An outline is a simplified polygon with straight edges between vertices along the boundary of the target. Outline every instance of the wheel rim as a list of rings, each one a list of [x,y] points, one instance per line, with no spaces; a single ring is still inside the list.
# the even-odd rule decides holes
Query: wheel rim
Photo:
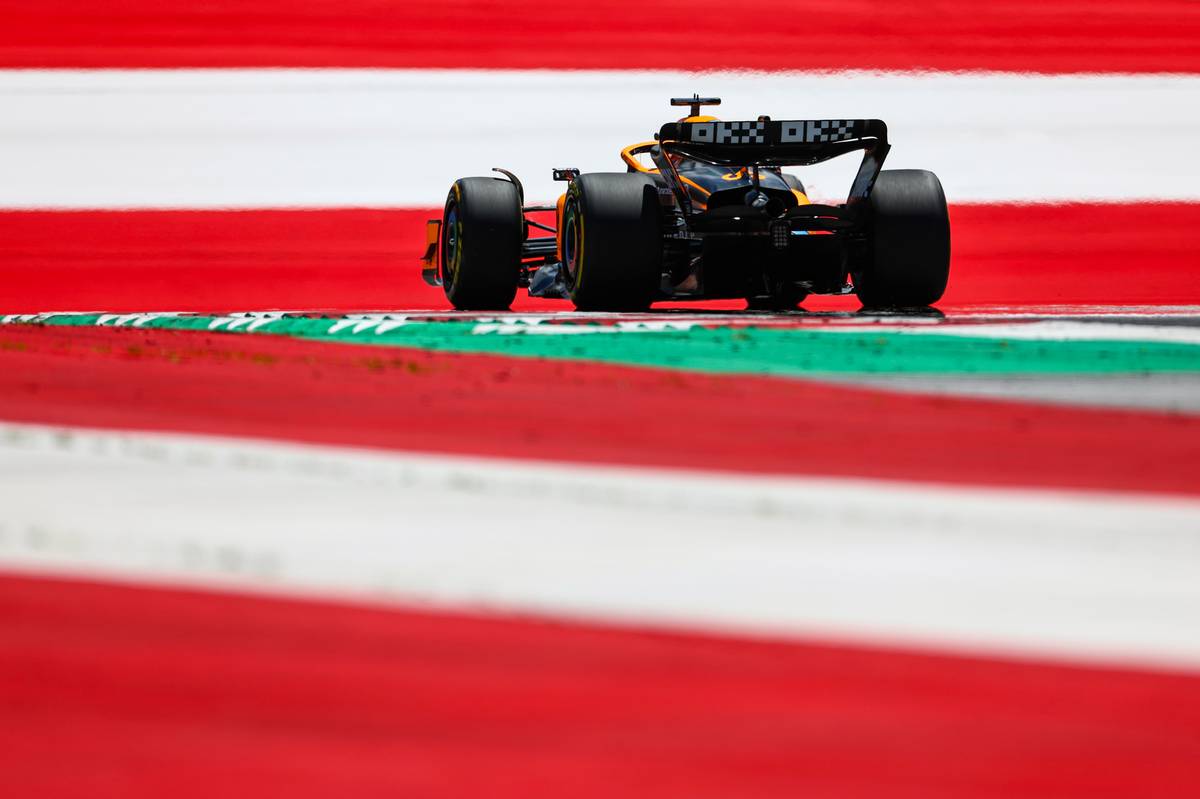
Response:
[[[578,232],[577,215],[572,205],[566,216],[565,229],[563,239],[563,259],[569,285],[573,286],[577,280],[578,266]]]
[[[445,226],[446,231],[443,249],[443,282],[447,285],[451,285],[457,273],[461,257],[461,245],[462,227],[456,203],[451,202],[447,208]]]

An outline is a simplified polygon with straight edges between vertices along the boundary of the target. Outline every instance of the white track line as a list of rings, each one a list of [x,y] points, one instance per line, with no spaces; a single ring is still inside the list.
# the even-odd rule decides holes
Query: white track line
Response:
[[[221,586],[241,589],[548,613],[570,617],[849,640],[1200,667],[1200,583],[1194,576],[1200,548],[1200,502],[1179,499],[1021,491],[963,490],[863,480],[785,479],[448,458],[188,436],[123,433],[5,424],[0,426],[0,568]]]
[[[1008,324],[988,321],[965,321],[953,324],[903,325],[888,325],[884,322],[871,328],[898,333],[920,335],[924,334],[987,338],[1050,341],[1122,341],[1167,343],[1200,345],[1200,326],[1138,324],[1123,324],[1119,322],[1086,322],[1071,320],[1035,320]],[[820,329],[845,333],[861,332],[862,327],[828,326]],[[1197,366],[1200,366],[1200,354],[1198,354]]]
[[[1200,77],[1156,75],[871,74],[413,70],[331,70],[196,70],[0,71],[0,207],[104,207],[438,206],[453,179],[505,165],[526,180],[530,199],[552,199],[561,189],[549,180],[551,166],[578,166],[586,171],[623,169],[616,150],[650,135],[677,114],[666,103],[669,96],[696,91],[724,96],[723,118],[825,118],[880,117],[889,123],[894,148],[888,166],[929,168],[939,173],[952,202],[1200,199],[1200,185],[1182,157],[1200,137]],[[804,174],[819,197],[843,195],[854,165],[849,158]]]
[[[739,317],[691,315],[657,316],[650,314],[613,318],[610,314],[510,315],[501,317],[467,314],[441,318],[473,323],[472,335],[530,335],[547,336],[646,333],[674,333],[704,326],[715,327],[731,323],[811,333],[891,333],[969,337],[1003,340],[1126,342],[1143,342],[1200,345],[1200,326],[1184,325],[1036,319],[1006,323],[984,318],[951,319],[949,325],[939,318],[913,317],[899,320],[895,317],[878,317],[819,319],[804,325],[801,317],[743,315]],[[438,324],[421,318],[420,314],[398,313],[356,313],[319,320],[326,325],[322,333],[369,333],[368,338],[412,324]],[[271,331],[269,326],[284,318],[285,311],[239,312],[215,317],[207,324],[207,330]],[[141,327],[154,321],[172,317],[204,316],[197,314],[170,312],[101,314],[92,325],[106,327]],[[90,315],[77,312],[33,314],[11,314],[0,316],[0,325],[39,324],[57,318]],[[566,321],[603,323],[562,324]]]

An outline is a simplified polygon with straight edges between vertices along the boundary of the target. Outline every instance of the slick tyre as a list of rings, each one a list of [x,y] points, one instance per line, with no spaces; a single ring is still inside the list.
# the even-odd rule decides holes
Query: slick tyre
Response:
[[[563,263],[570,296],[577,309],[591,311],[617,311],[646,310],[660,289],[662,240],[656,183],[649,176],[629,173],[596,173],[581,175],[571,183],[563,216]]]
[[[854,285],[861,302],[867,307],[928,307],[941,298],[947,285],[950,265],[950,231],[946,200],[940,181],[932,172],[920,170],[892,170],[881,172],[869,198],[869,254],[859,270],[853,273]]]
[[[525,230],[520,197],[515,185],[507,180],[484,177],[474,177],[457,180],[449,192],[444,211],[440,255],[440,272],[446,296],[455,308],[461,310],[504,310],[509,308],[516,295],[521,267],[521,251]]]

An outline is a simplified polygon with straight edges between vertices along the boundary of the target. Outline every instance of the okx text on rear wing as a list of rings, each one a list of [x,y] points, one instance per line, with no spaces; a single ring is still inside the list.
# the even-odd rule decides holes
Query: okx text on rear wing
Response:
[[[868,197],[889,150],[886,124],[880,119],[832,120],[774,120],[762,117],[754,121],[724,121],[676,122],[664,124],[656,136],[661,148],[654,156],[655,164],[666,174],[672,174],[679,183],[670,155],[726,166],[752,166],[773,167],[813,165],[859,149],[865,153],[846,201],[852,205]]]

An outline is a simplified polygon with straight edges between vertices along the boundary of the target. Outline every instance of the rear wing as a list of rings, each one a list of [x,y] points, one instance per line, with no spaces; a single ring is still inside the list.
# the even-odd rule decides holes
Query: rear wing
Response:
[[[719,121],[666,123],[657,134],[661,152],[715,164],[730,166],[804,166],[823,162],[849,152],[864,150],[863,160],[849,193],[848,203],[866,200],[889,150],[886,123],[877,119],[837,120],[773,120],[763,117],[755,121]]]

